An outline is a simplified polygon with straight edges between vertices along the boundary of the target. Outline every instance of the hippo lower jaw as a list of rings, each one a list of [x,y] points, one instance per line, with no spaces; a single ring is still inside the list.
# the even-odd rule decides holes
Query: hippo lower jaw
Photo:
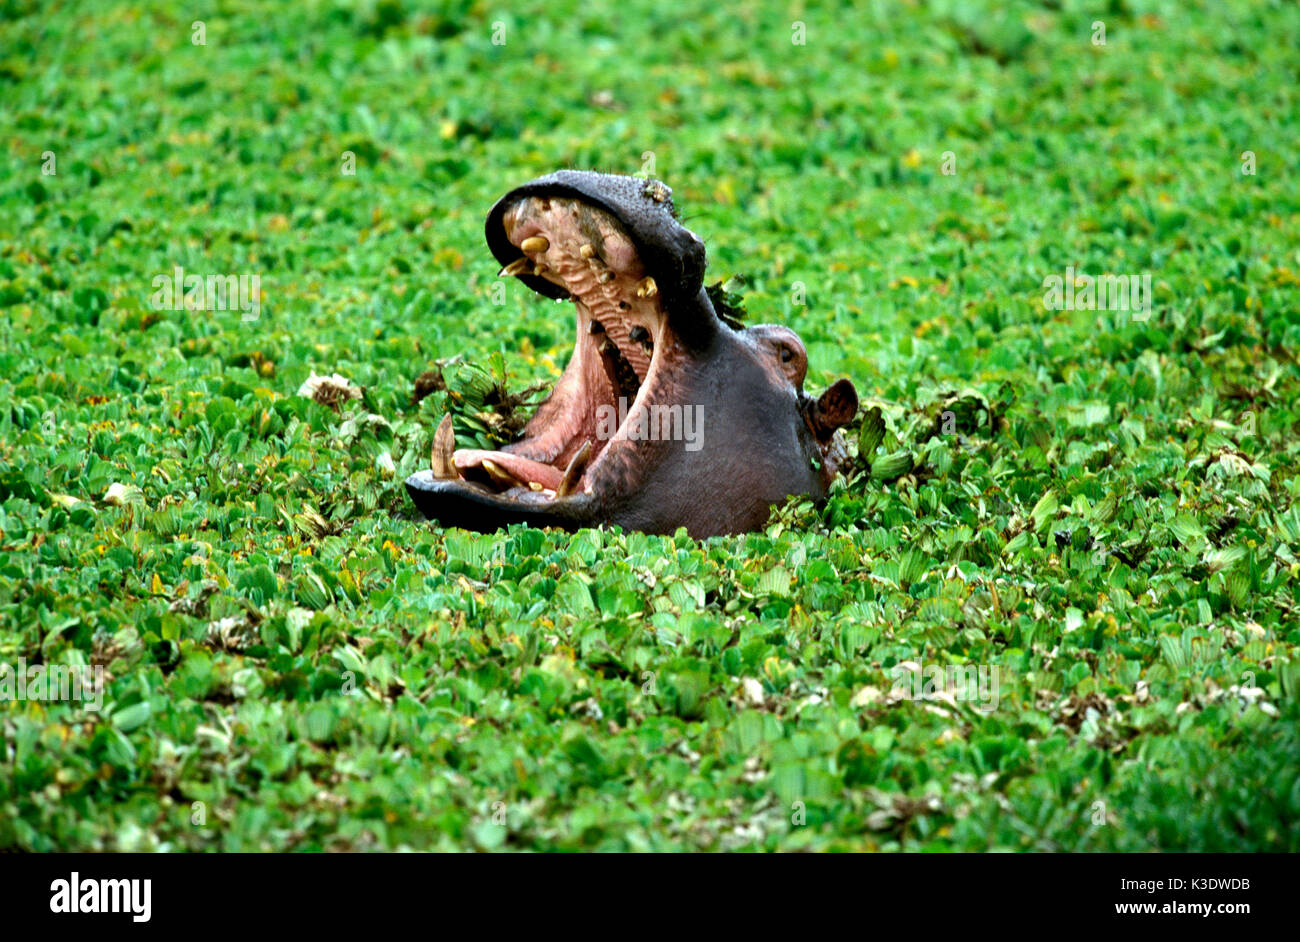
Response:
[[[573,354],[561,380],[525,428],[522,439],[497,451],[455,449],[449,416],[438,426],[431,470],[415,474],[405,483],[418,508],[444,525],[487,531],[518,522],[569,529],[606,523],[669,534],[682,525],[695,537],[761,528],[774,503],[793,493],[823,497],[842,453],[834,431],[856,411],[856,395],[844,380],[815,402],[801,391],[806,356],[797,337],[786,328],[768,326],[737,330],[720,321],[701,286],[704,247],[676,221],[663,184],[565,171],[515,191],[497,204],[488,220],[488,240],[509,275],[517,276],[541,293],[574,301],[576,337]]]

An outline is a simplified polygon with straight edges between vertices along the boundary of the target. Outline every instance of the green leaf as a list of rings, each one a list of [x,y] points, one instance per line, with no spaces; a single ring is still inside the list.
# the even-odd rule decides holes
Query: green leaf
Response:
[[[117,729],[124,733],[129,733],[144,725],[149,720],[152,711],[149,702],[141,701],[134,704],[115,710],[111,715],[110,720]]]
[[[1170,530],[1182,545],[1189,549],[1198,550],[1207,542],[1206,532],[1202,525],[1194,518],[1186,514],[1179,514],[1170,521],[1168,525]]]
[[[1029,513],[1034,525],[1035,532],[1042,533],[1055,518],[1060,506],[1055,490],[1048,490],[1038,501]]]

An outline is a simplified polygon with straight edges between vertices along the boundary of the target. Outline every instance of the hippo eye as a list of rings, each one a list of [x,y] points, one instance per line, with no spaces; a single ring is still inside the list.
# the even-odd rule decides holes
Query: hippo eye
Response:
[[[782,347],[780,357],[782,362],[788,363],[793,359],[794,355],[792,350],[788,347]]]

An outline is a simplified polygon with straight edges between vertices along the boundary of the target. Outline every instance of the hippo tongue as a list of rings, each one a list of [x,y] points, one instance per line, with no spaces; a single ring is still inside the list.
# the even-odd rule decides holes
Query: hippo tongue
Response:
[[[556,491],[564,473],[554,466],[502,451],[492,451],[477,449],[460,449],[455,451],[453,459],[456,470],[465,478],[472,479],[480,472],[492,482],[503,486],[524,485],[539,485],[535,489]]]

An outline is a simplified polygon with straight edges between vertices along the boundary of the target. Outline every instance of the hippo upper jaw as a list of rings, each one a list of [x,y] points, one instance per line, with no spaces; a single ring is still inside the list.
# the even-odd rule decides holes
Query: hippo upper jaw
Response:
[[[696,344],[706,343],[721,325],[710,305],[696,310],[692,302],[701,289],[707,260],[702,240],[678,221],[671,189],[660,181],[564,169],[529,182],[502,197],[490,210],[484,228],[489,247],[504,269],[526,256],[512,230],[512,224],[522,205],[542,206],[556,199],[587,208],[591,219],[603,217],[608,226],[616,227],[634,248],[643,273],[655,280],[661,302],[673,321],[673,327],[684,340]],[[525,285],[550,298],[565,299],[574,296],[570,286],[529,266],[514,272]]]
[[[444,524],[488,531],[515,522],[572,529],[606,522],[649,532],[672,532],[681,526],[697,537],[761,527],[773,504],[790,494],[824,495],[839,454],[834,432],[857,407],[851,384],[841,380],[834,401],[812,400],[801,391],[807,356],[793,331],[771,325],[735,330],[719,318],[701,285],[705,254],[698,238],[677,223],[666,186],[649,181],[563,171],[522,187],[498,202],[489,215],[488,239],[506,274],[518,276],[547,296],[569,298],[574,302],[576,343],[566,370],[516,442],[497,451],[455,449],[448,417],[436,435],[432,470],[411,476],[406,487],[420,510]]]

